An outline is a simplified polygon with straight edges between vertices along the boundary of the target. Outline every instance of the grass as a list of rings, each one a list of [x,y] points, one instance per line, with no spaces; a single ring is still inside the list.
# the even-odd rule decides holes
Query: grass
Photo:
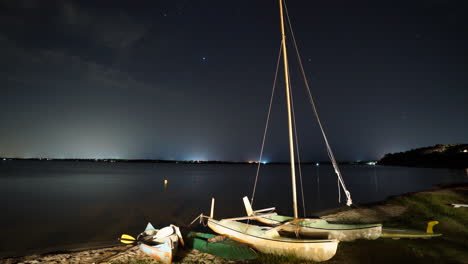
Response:
[[[468,263],[468,210],[465,208],[455,208],[450,204],[455,203],[468,203],[468,188],[463,189],[449,189],[432,192],[423,192],[405,196],[398,197],[391,201],[395,203],[407,206],[407,212],[397,219],[393,219],[388,225],[397,224],[413,228],[424,229],[427,221],[432,220],[437,220],[440,224],[435,226],[435,232],[444,234],[443,236],[435,239],[431,242],[422,243],[419,241],[410,241],[406,243],[424,256],[428,256],[446,263]]]
[[[386,204],[403,206],[408,209],[402,215],[388,219],[383,223],[384,227],[390,227],[421,230],[425,231],[428,221],[436,220],[440,223],[433,228],[436,233],[442,233],[443,236],[430,239],[402,239],[398,240],[388,239],[380,239],[372,241],[366,240],[358,240],[354,242],[341,242],[338,247],[337,253],[331,260],[321,263],[345,263],[349,264],[382,263],[397,264],[408,263],[416,264],[441,263],[468,263],[468,208],[454,208],[451,203],[468,203],[468,186],[464,188],[459,188],[417,193],[394,197],[388,200]],[[282,257],[271,255],[260,255],[255,263],[290,263],[294,264],[303,263],[313,263],[290,257]]]

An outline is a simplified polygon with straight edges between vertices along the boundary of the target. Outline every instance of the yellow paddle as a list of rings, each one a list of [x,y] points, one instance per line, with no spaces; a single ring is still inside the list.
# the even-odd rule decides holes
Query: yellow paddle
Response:
[[[131,236],[126,234],[122,234],[119,240],[120,240],[121,243],[127,244],[131,244],[136,243],[136,239],[135,238]]]

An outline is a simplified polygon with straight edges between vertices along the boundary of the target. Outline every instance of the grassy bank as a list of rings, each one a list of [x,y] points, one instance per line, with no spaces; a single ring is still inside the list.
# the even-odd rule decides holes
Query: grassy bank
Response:
[[[322,263],[346,263],[350,264],[379,263],[422,263],[468,263],[468,208],[454,208],[451,203],[468,203],[468,185],[461,184],[457,186],[393,197],[384,202],[356,210],[346,210],[340,213],[335,212],[335,216],[339,216],[349,222],[371,222],[379,218],[385,227],[403,228],[421,230],[425,230],[427,222],[431,220],[436,220],[440,222],[434,229],[438,234],[442,232],[443,236],[430,239],[401,239],[397,240],[381,238],[373,241],[365,240],[360,240],[353,242],[340,242],[337,253],[331,260]],[[254,263],[311,263],[288,257],[281,257],[266,255],[261,255]]]

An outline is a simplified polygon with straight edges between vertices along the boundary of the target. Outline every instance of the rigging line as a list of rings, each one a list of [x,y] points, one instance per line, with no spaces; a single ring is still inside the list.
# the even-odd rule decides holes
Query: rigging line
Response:
[[[337,184],[338,194],[338,202],[341,203],[341,193],[340,184],[339,180],[337,180]]]
[[[303,213],[304,217],[306,216],[305,203],[303,185],[302,176],[302,172],[300,156],[299,147],[299,139],[297,133],[297,128],[295,116],[293,96],[292,86],[290,84],[291,102],[291,107],[292,111],[293,123],[295,142],[295,146],[297,158],[299,174],[300,182],[301,194],[303,209]],[[289,83],[291,84],[291,80]],[[290,76],[289,73],[288,76]]]
[[[347,197],[347,204],[349,207],[352,203],[351,194],[347,189],[336,161],[325,133],[322,125],[313,99],[305,72],[299,52],[299,50],[295,38],[287,7],[285,1],[284,3],[286,16],[290,30],[297,57],[303,79],[305,83],[309,97],[310,102],[314,113],[318,123],[323,137],[327,148],[327,152],[339,181]]]
[[[257,183],[258,181],[259,172],[261,164],[266,137],[268,128],[271,111],[274,95],[277,79],[279,68],[281,56],[282,46],[280,42],[280,47],[277,62],[272,91],[269,106],[268,113],[263,136],[261,149],[257,167],[255,180],[251,200],[251,204],[253,207]]]

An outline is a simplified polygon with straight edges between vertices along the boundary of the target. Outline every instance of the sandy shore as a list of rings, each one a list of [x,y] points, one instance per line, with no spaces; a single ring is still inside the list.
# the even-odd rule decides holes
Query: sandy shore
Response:
[[[437,189],[391,197],[387,201],[351,209],[343,207],[326,212],[321,217],[331,222],[366,223],[382,222],[385,227],[397,227],[424,230],[426,222],[432,220],[437,220],[441,222],[436,228],[437,232],[444,233],[442,237],[432,239],[428,241],[420,239],[414,240],[397,240],[380,239],[373,241],[362,240],[350,243],[341,242],[336,256],[326,263],[464,263],[468,263],[468,208],[453,208],[450,203],[468,203],[468,184],[458,184]],[[0,264],[67,263],[73,264],[78,263],[129,263],[139,259],[143,263],[157,263],[145,255],[135,246],[122,246],[72,252],[37,255],[1,259]],[[175,262],[184,264],[203,263],[207,264],[230,263],[239,263],[235,261],[230,261],[194,250],[180,249]],[[260,259],[252,263],[260,263],[265,262]],[[280,261],[275,263],[290,263]]]
[[[57,264],[61,263],[74,264],[84,264],[82,263],[99,264],[126,263],[126,262],[139,260],[145,263],[158,263],[140,251],[137,246],[116,246],[107,248],[97,249],[65,253],[52,254],[34,255],[6,259],[0,260],[0,263],[5,264]],[[193,249],[191,250],[187,250],[181,249],[178,255],[174,262],[185,264],[201,263],[210,264],[233,263],[239,263],[235,261],[227,261],[221,258],[210,255]]]

